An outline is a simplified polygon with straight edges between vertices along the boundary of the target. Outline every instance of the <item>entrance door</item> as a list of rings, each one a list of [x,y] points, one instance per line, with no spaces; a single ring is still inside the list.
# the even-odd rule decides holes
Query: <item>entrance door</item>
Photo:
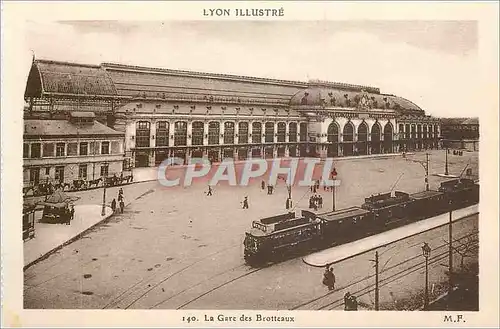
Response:
[[[161,164],[164,160],[168,158],[168,151],[162,150],[157,150],[155,153],[155,165],[157,166]]]
[[[217,150],[211,150],[209,151],[208,152],[208,156],[209,160],[211,163],[215,163],[219,162],[219,151]]]
[[[148,167],[149,165],[149,158],[148,153],[144,152],[137,152],[135,156],[135,166],[138,167]]]

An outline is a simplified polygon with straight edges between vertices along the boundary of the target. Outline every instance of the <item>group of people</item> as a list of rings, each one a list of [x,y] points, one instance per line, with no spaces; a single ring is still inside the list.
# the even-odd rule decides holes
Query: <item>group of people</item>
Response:
[[[120,188],[118,193],[118,197],[117,197],[119,205],[120,211],[122,214],[124,211],[124,207],[125,207],[123,194],[123,190],[124,189]],[[113,211],[113,213],[115,213],[117,209],[117,203],[116,199],[113,199],[111,203],[111,207]]]
[[[324,276],[323,274],[323,279],[322,283],[326,286],[327,286],[329,290],[334,290],[335,288],[335,283],[336,279],[334,274],[333,272],[333,268],[328,266],[325,269]]]
[[[310,196],[309,201],[309,209],[312,209],[317,210],[322,208],[323,204],[323,198],[322,196],[318,194],[313,194],[315,195]]]
[[[271,185],[267,185],[267,193],[268,195],[272,195],[274,191],[274,186]],[[261,189],[264,190],[266,189],[266,182],[263,180],[261,183]]]
[[[331,291],[335,290],[335,286],[336,278],[333,272],[333,268],[329,266],[327,266],[324,273],[323,278],[323,282],[322,280],[323,285],[327,286],[330,291]],[[344,310],[349,311],[353,311],[358,309],[358,302],[356,296],[350,294],[350,292],[346,292],[344,296]]]

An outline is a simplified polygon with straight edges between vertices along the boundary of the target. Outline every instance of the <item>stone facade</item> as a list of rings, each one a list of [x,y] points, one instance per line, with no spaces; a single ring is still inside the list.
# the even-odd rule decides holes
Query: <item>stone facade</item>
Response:
[[[192,157],[203,157],[217,163],[224,158],[245,159],[255,157],[295,157],[318,156],[323,157],[352,156],[379,153],[389,153],[439,147],[439,121],[426,115],[417,105],[401,97],[381,93],[379,88],[315,80],[306,82],[139,67],[106,63],[96,66],[48,61],[34,61],[25,94],[29,116],[52,117],[64,112],[87,110],[94,104],[97,119],[123,134],[125,167],[155,166],[168,157],[180,157],[186,162]],[[54,75],[54,71],[66,73]]]

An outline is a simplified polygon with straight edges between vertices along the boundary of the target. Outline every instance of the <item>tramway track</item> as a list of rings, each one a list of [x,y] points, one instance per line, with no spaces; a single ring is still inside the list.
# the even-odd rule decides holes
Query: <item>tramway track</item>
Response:
[[[245,277],[269,267],[270,266],[266,266],[254,269],[253,269],[243,274],[231,279],[226,281],[223,283],[216,286],[215,287],[208,290],[194,298],[193,298],[187,302],[184,303],[178,307],[177,308],[178,310],[209,294],[216,290],[221,288],[227,285],[240,279]]]
[[[218,273],[191,286],[180,291],[161,301],[157,303],[151,307],[148,308],[152,309],[155,308],[160,305],[180,295],[185,292],[190,290],[210,280],[235,270],[241,267],[245,267],[247,265],[243,264],[234,267],[226,270],[222,272]]]
[[[127,304],[124,308],[127,309],[129,308],[145,296],[151,291],[160,285],[165,282],[196,265],[204,261],[208,258],[240,246],[240,244],[234,244],[230,246],[217,251],[205,256],[204,256],[197,260],[168,275],[163,278],[158,282],[154,284],[149,284],[143,292],[138,294],[140,295],[132,300],[134,301]],[[104,309],[111,308],[117,305],[135,292],[132,290],[142,284],[147,284],[151,282],[156,278],[161,275],[162,272],[160,272],[149,276],[138,281],[134,284],[120,293],[105,305],[101,308]]]
[[[414,268],[409,272],[398,277],[389,277],[385,279],[380,281],[379,288],[385,286],[417,271],[425,269],[425,262],[418,264],[418,267]],[[373,285],[361,289],[354,294],[358,297],[360,297],[373,292],[376,290],[374,288],[367,291],[363,292],[367,288],[375,287]],[[334,303],[327,304],[332,307],[329,308],[329,310],[332,310],[339,306],[343,305],[343,298],[336,301],[338,304],[331,306]],[[436,263],[440,261],[448,258],[448,256],[442,254],[439,258],[435,258],[429,265]],[[479,248],[476,245],[474,249]],[[320,309],[323,309],[327,306],[325,306]],[[359,292],[362,292],[360,295]],[[448,253],[443,253],[446,254]]]
[[[388,284],[403,278],[413,273],[421,270],[425,268],[425,261],[423,261],[403,270],[398,272],[379,281],[379,288],[388,285]],[[352,294],[359,298],[360,297],[375,291],[375,284],[371,284],[364,287],[353,293]],[[320,310],[327,308],[331,310],[343,305],[343,297],[320,307]],[[434,257],[429,261],[429,265],[431,265],[448,258],[448,252],[444,252]]]

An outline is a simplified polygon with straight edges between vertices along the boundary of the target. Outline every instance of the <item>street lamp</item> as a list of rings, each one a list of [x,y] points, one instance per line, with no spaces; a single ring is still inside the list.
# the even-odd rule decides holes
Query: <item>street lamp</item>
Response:
[[[331,173],[332,178],[334,182],[332,188],[332,211],[335,211],[336,206],[335,193],[336,185],[336,181],[337,173],[336,168],[333,168],[332,172]]]
[[[431,250],[431,249],[427,243],[423,243],[425,244],[422,247],[422,253],[425,258],[425,295],[424,306],[424,310],[427,310],[429,305],[429,301],[428,282],[428,260],[430,256]]]
[[[104,171],[103,186],[103,198],[102,207],[101,216],[105,216],[106,198],[106,194],[107,176],[109,168],[108,169],[108,164],[109,163],[105,162],[102,164],[106,167],[106,171]]]
[[[424,168],[425,172],[425,177],[426,191],[428,191],[430,190],[429,185],[429,153],[426,153],[426,159],[424,163],[424,161],[414,160],[408,160],[410,161],[418,163]]]
[[[446,148],[445,159],[445,175],[447,176],[449,175],[448,166],[448,156],[449,150],[450,149]]]

